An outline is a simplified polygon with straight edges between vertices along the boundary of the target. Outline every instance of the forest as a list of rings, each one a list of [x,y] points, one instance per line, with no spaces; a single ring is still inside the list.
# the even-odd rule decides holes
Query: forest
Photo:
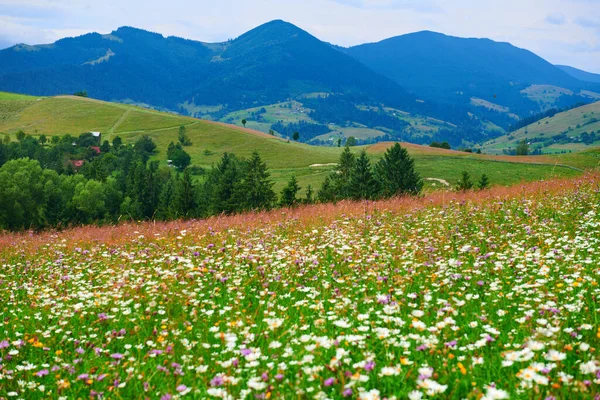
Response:
[[[403,195],[417,195],[422,191],[423,184],[407,151],[398,144],[391,147],[377,164],[372,165],[365,152],[356,155],[346,146],[337,165],[320,188],[301,188],[294,176],[278,195],[274,191],[267,165],[256,151],[247,160],[225,152],[217,164],[208,170],[189,165],[189,157],[180,143],[169,145],[169,152],[184,161],[165,167],[152,159],[158,149],[150,137],[143,136],[133,143],[124,144],[120,137],[99,143],[97,138],[88,133],[75,137],[68,135],[61,137],[53,136],[49,143],[45,136],[35,137],[20,132],[16,142],[0,143],[0,229],[17,231],[27,229],[63,228],[86,224],[114,224],[121,221],[166,220],[209,217],[213,215],[230,214],[321,202],[334,202],[347,199],[374,199]],[[186,142],[183,134],[180,141]]]

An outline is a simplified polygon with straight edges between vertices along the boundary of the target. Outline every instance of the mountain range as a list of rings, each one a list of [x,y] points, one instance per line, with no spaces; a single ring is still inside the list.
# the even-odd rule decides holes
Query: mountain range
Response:
[[[162,35],[130,27],[123,27],[105,35],[94,33],[60,40],[52,44],[31,46],[22,44],[0,51],[0,90],[37,95],[52,95],[86,91],[92,98],[149,105],[156,108],[218,119],[229,112],[295,99],[312,98],[313,108],[337,110],[352,104],[347,123],[354,123],[353,110],[364,113],[365,106],[388,117],[405,113],[437,118],[464,130],[485,130],[490,120],[499,128],[507,129],[515,119],[531,115],[551,107],[565,107],[580,102],[591,102],[600,91],[597,75],[551,64],[531,52],[487,39],[464,39],[426,31],[396,37],[376,43],[344,48],[326,43],[290,23],[278,20],[264,24],[233,40],[221,43],[207,43]],[[370,121],[386,121],[380,118],[366,118]],[[396,124],[387,124],[390,130],[397,129]]]

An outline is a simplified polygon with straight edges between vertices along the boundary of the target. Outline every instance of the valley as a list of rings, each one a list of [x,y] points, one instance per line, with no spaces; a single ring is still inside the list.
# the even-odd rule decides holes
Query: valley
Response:
[[[187,148],[193,164],[207,169],[216,164],[225,152],[232,153],[240,157],[247,157],[257,150],[270,169],[277,191],[281,190],[292,175],[296,176],[301,187],[318,188],[336,163],[343,148],[332,146],[315,146],[278,137],[253,129],[251,123],[247,124],[248,128],[171,114],[118,103],[110,103],[88,98],[73,96],[63,96],[42,98],[22,96],[3,93],[0,98],[0,139],[7,136],[13,141],[17,131],[21,130],[28,135],[61,136],[67,134],[75,136],[88,131],[100,131],[103,135],[103,140],[111,140],[118,135],[127,143],[132,143],[145,134],[150,136],[158,145],[158,152],[153,158],[160,161],[163,166],[167,165],[166,151],[170,142],[177,142],[179,127],[184,125],[193,145]],[[596,168],[598,163],[597,152],[593,151],[575,154],[538,157],[516,157],[483,155],[403,143],[415,160],[417,170],[426,178],[444,179],[454,185],[458,180],[462,171],[468,171],[474,178],[486,173],[494,185],[505,185],[557,176],[574,176],[589,168]],[[377,162],[391,143],[382,142],[374,145],[357,146],[356,153],[364,148],[371,159]],[[442,188],[436,181],[426,180],[425,184],[429,191]],[[289,109],[281,108],[288,111],[289,121],[301,121],[305,114],[289,114]],[[240,125],[244,112],[236,115]],[[11,106],[14,101],[19,106]],[[310,167],[316,164],[325,166]]]

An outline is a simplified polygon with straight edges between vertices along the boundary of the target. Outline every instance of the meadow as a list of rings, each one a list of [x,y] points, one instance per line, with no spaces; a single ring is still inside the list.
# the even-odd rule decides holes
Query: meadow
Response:
[[[0,140],[7,135],[14,141],[16,131],[22,130],[28,135],[59,136],[69,134],[75,136],[88,131],[100,131],[106,141],[120,135],[126,143],[132,143],[142,135],[150,135],[158,146],[158,152],[153,158],[167,165],[166,149],[171,141],[177,142],[179,127],[183,124],[193,145],[184,149],[190,154],[193,165],[209,168],[221,158],[224,152],[229,152],[241,157],[248,157],[256,149],[270,168],[276,191],[281,191],[293,174],[297,177],[303,193],[310,184],[314,189],[318,188],[337,162],[342,149],[335,147],[323,147],[291,142],[251,129],[160,112],[124,104],[104,102],[88,98],[69,96],[41,98],[4,93],[0,93]],[[456,151],[443,150],[403,143],[415,159],[417,169],[425,180],[427,190],[440,189],[440,184],[428,179],[441,179],[453,186],[464,170],[476,179],[484,172],[489,176],[493,185],[505,185],[551,177],[569,177],[580,173],[584,170],[597,168],[599,160],[598,152],[588,151],[582,153],[540,157],[510,157],[478,155]],[[375,145],[357,147],[356,152],[365,149],[373,162],[378,161],[390,143],[380,143]],[[284,114],[294,119],[305,114],[295,114],[283,104],[267,107],[267,112],[282,118]],[[237,124],[241,121],[243,113],[235,116]],[[415,120],[410,123],[419,124],[424,123]]]
[[[78,229],[57,233],[0,235],[0,325],[0,398],[205,398],[428,399],[591,399],[600,397],[600,318],[598,311],[600,268],[600,177],[589,175],[579,179],[546,181],[476,193],[435,193],[422,198],[402,198],[379,202],[343,203],[195,221]]]

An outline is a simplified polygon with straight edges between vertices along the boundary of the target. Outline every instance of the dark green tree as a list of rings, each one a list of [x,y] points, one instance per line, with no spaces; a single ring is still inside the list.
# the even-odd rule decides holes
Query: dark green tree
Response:
[[[135,143],[134,148],[137,154],[141,156],[144,163],[155,153],[157,148],[156,144],[149,135],[144,135],[138,139]]]
[[[356,138],[353,136],[351,136],[347,138],[346,142],[346,146],[352,147],[357,146],[358,142]]]
[[[172,163],[179,171],[183,171],[190,165],[191,161],[191,157],[183,148],[181,143],[173,144],[175,143],[171,142],[168,147],[167,154],[168,159],[172,161]]]
[[[354,166],[351,171],[349,190],[351,198],[355,200],[370,199],[376,198],[378,194],[378,183],[373,173],[369,159],[364,149],[357,158]]]
[[[322,203],[333,202],[336,198],[335,188],[331,181],[330,177],[326,176],[324,181],[321,186],[317,194],[318,201]]]
[[[113,150],[116,151],[120,150],[123,144],[121,137],[117,136],[113,138],[112,143]]]
[[[196,209],[196,196],[195,187],[193,183],[189,169],[185,169],[181,178],[177,180],[173,201],[173,208],[177,217],[186,218],[193,217]]]
[[[299,132],[295,131],[293,134],[292,138],[294,141],[298,141],[300,137],[300,136]]]
[[[111,147],[109,142],[106,140],[105,140],[100,147],[101,153],[105,154],[110,152],[111,151]]]
[[[178,136],[178,140],[181,145],[184,146],[191,146],[192,144],[191,140],[189,138],[186,133],[186,127],[182,125],[179,128]]]
[[[241,209],[246,210],[260,210],[272,208],[277,198],[275,193],[272,189],[274,183],[269,179],[270,175],[268,172],[266,163],[263,162],[258,152],[254,151],[249,160],[244,163],[242,178],[236,188],[236,198],[238,199]]]
[[[177,185],[177,176],[171,176],[169,173],[169,176],[162,188],[161,192],[159,196],[159,200],[157,212],[157,218],[164,221],[169,220],[175,219],[177,217],[175,208],[174,203],[175,192]]]
[[[285,207],[291,207],[297,204],[297,200],[296,196],[301,188],[298,184],[296,177],[293,175],[288,183],[286,187],[284,187],[281,193],[281,205]]]
[[[38,140],[41,145],[43,146],[45,145],[47,141],[47,137],[45,135],[41,135]]]
[[[382,196],[389,197],[403,195],[418,195],[421,191],[423,186],[423,182],[419,175],[415,170],[414,161],[409,155],[407,150],[396,143],[392,147],[388,148],[382,159],[375,165],[375,173],[381,189]]]
[[[350,180],[351,174],[356,162],[356,158],[348,146],[346,146],[340,156],[338,163],[336,167],[330,176],[330,179],[334,189],[336,199],[346,199],[350,197]]]
[[[204,191],[208,198],[208,212],[211,214],[232,213],[238,211],[239,206],[236,197],[236,190],[242,178],[239,160],[233,155],[225,152],[217,166],[212,169],[205,183]]]
[[[241,121],[244,127],[246,126],[247,120],[246,119],[242,119]]]
[[[463,171],[460,179],[457,183],[456,188],[458,191],[462,191],[465,192],[472,189],[474,185],[472,181],[469,173],[465,171]]]
[[[486,174],[482,174],[477,186],[479,190],[483,190],[488,188],[490,187],[490,183],[488,178]]]
[[[525,156],[529,154],[529,146],[526,140],[524,139],[518,143],[516,150],[516,155],[519,156]]]

